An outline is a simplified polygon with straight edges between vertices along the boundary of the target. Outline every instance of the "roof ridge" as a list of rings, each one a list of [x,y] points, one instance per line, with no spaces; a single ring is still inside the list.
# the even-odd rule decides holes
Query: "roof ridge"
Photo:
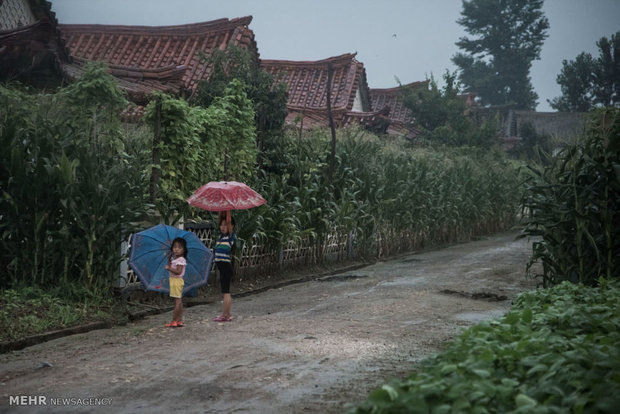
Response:
[[[231,19],[223,18],[210,21],[178,25],[158,26],[134,25],[117,25],[95,24],[59,24],[60,31],[86,32],[91,33],[104,32],[108,33],[112,32],[119,33],[137,33],[135,32],[154,34],[171,34],[176,35],[190,33],[199,33],[205,31],[227,30],[232,27],[243,26],[247,26],[252,22],[253,16],[246,16]]]
[[[261,59],[261,65],[278,66],[297,66],[320,65],[325,64],[329,62],[334,63],[350,63],[356,58],[357,52],[353,53],[347,53],[336,56],[329,57],[321,60],[311,61],[296,61],[288,60],[266,59]]]
[[[429,81],[426,80],[424,81],[415,81],[408,84],[396,86],[397,87],[387,88],[369,88],[370,92],[373,93],[385,93],[396,92],[401,88],[418,87],[423,85]]]

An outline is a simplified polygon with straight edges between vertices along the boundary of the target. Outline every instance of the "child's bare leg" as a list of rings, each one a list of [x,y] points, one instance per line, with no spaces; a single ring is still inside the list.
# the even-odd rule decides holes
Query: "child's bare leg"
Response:
[[[222,315],[226,317],[230,317],[231,315],[231,297],[230,293],[225,293],[224,292],[223,297]]]
[[[174,308],[173,313],[173,320],[176,321],[182,321],[183,308],[182,305],[182,299],[180,298],[175,298]]]

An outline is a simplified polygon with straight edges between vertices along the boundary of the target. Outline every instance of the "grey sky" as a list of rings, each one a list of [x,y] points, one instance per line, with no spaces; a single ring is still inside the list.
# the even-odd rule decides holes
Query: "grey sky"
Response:
[[[396,76],[403,84],[425,79],[432,74],[439,81],[446,70],[456,70],[450,59],[458,50],[454,43],[465,33],[456,21],[460,16],[461,0],[305,0],[104,0],[50,0],[60,23],[135,25],[161,26],[183,24],[253,15],[250,27],[255,34],[260,56],[265,59],[302,60],[317,60],[345,53],[357,52],[357,59],[364,64],[370,88],[385,88],[397,86]],[[533,86],[539,97],[538,111],[551,111],[546,101],[560,95],[560,90],[555,80],[561,69],[563,59],[572,60],[580,53],[586,51],[598,56],[596,41],[620,30],[620,0],[545,0],[544,11],[550,23],[549,36],[546,41],[539,61],[534,62],[531,72]]]

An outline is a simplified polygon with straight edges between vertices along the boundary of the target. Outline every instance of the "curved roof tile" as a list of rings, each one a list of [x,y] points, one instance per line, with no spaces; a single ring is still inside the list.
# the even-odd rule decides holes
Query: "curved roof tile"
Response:
[[[358,90],[360,90],[361,104],[364,111],[370,111],[369,91],[367,83],[365,70],[362,63],[355,59],[356,54],[345,54],[316,61],[261,60],[261,67],[272,75],[275,79],[288,85],[288,106],[290,110],[327,109],[327,96],[326,89],[328,77],[328,63],[332,63],[333,71],[331,90],[332,100],[332,110],[353,110],[354,104]]]
[[[104,61],[110,65],[136,69],[143,72],[155,69],[184,66],[185,70],[182,77],[182,85],[184,89],[194,90],[200,80],[208,78],[212,70],[206,59],[201,59],[198,52],[202,51],[208,58],[216,49],[224,50],[230,44],[246,48],[252,52],[258,62],[258,51],[252,30],[248,28],[253,16],[230,19],[221,19],[200,23],[172,26],[125,26],[103,25],[62,25],[58,26],[72,55],[83,59]]]

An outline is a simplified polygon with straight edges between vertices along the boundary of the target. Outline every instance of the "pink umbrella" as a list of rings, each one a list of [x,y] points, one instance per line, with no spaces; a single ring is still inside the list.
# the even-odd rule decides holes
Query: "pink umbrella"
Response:
[[[262,205],[267,202],[262,196],[245,184],[233,181],[223,181],[221,182],[209,182],[198,189],[186,200],[190,205],[201,208],[205,210],[219,212],[224,211],[248,209]]]

